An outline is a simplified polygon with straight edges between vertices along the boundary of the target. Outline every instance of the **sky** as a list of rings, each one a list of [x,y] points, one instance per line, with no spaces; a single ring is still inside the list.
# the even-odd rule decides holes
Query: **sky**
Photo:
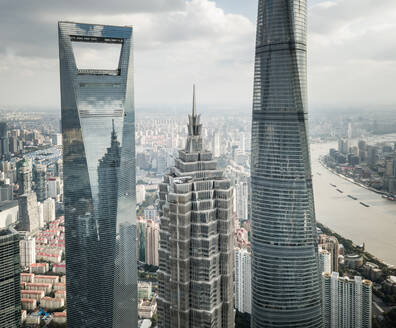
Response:
[[[250,111],[252,102],[254,50],[257,8],[257,0],[83,0],[0,0],[0,108],[48,109],[59,110],[60,105],[57,21],[62,20],[81,22],[134,26],[135,76],[135,102],[137,108],[181,106],[191,103],[192,83],[197,85],[198,104],[213,108],[235,108]],[[309,105],[312,110],[339,108],[396,108],[396,94],[395,90],[396,72],[396,0],[308,0],[308,93]],[[100,50],[89,49],[81,54],[81,63],[103,65],[114,53],[113,49]]]

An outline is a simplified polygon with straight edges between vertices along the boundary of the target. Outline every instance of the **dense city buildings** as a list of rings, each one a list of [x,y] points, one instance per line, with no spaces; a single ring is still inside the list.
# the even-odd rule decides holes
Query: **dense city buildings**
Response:
[[[20,274],[19,241],[20,238],[18,233],[11,227],[7,229],[0,229],[0,327],[5,328],[16,328],[21,326],[21,307],[20,284]]]
[[[200,118],[196,112],[194,95],[193,113],[189,117],[187,142],[184,149],[179,151],[179,155],[169,173],[165,175],[159,191],[161,213],[159,263],[158,279],[159,283],[158,308],[158,326],[162,328],[169,327],[189,328],[197,327],[226,328],[234,326],[233,275],[233,213],[232,205],[233,191],[230,181],[224,178],[222,170],[218,169],[211,152],[204,148]]]
[[[132,27],[123,27],[59,22],[59,44],[61,88],[63,155],[64,201],[65,214],[67,291],[67,325],[73,327],[137,327],[137,277],[136,244],[135,139],[134,120],[132,44]],[[118,67],[113,70],[78,68],[74,48],[79,42],[92,43],[100,43],[107,46],[117,46],[121,48]]]
[[[239,312],[246,313],[251,313],[251,297],[252,293],[251,284],[251,255],[247,249],[241,248],[236,248],[234,253],[235,255],[234,261],[235,265],[235,307]]]
[[[374,144],[369,144],[364,140],[358,140],[357,146],[350,143],[341,138],[338,143],[338,149],[333,148],[329,149],[328,155],[323,158],[323,163],[336,173],[353,180],[353,181],[361,186],[382,194],[384,197],[393,202],[396,198],[396,148],[394,142],[382,142]]]
[[[251,177],[252,189],[252,328],[271,327],[317,328],[322,326],[320,279],[318,263],[318,252],[309,150],[308,149],[306,77],[306,1],[271,1],[260,0],[259,4],[257,32],[254,93],[253,104]]]
[[[372,282],[368,280],[362,280],[362,277],[356,275],[353,280],[346,277],[340,277],[336,271],[331,274],[327,273],[322,273],[323,318],[324,328],[372,328]]]

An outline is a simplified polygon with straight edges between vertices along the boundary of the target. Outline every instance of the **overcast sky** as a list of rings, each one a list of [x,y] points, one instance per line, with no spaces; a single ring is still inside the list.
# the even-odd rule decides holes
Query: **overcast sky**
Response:
[[[258,0],[112,0],[0,0],[0,107],[17,108],[50,108],[60,110],[57,27],[57,20],[134,26],[135,52],[135,101],[137,107],[181,105],[189,103],[191,98],[191,84],[197,83],[199,103],[215,107],[233,107],[250,110],[251,106],[256,14]],[[360,108],[390,107],[396,104],[396,0],[309,0],[309,25],[308,69],[309,101],[311,109],[330,108]],[[80,62],[103,64],[111,55],[111,51],[92,51],[85,52]]]

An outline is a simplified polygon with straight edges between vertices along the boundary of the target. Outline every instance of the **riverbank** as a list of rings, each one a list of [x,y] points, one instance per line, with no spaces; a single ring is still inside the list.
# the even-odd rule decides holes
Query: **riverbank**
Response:
[[[338,176],[339,177],[367,190],[368,190],[380,195],[387,195],[387,193],[385,192],[380,191],[374,188],[367,186],[348,177],[344,175],[339,173],[332,169],[327,166],[322,159],[322,157],[319,158],[319,163],[320,163],[322,167],[326,169],[333,174]]]
[[[396,275],[396,267],[393,265],[385,263],[383,260],[379,259],[375,256],[368,252],[364,250],[359,246],[353,243],[353,241],[349,239],[343,237],[326,226],[318,222],[317,223],[317,227],[321,229],[323,233],[332,236],[336,237],[340,243],[344,246],[345,252],[347,254],[359,254],[363,256],[365,262],[370,262],[375,264],[379,266],[379,268],[383,271],[384,275]]]

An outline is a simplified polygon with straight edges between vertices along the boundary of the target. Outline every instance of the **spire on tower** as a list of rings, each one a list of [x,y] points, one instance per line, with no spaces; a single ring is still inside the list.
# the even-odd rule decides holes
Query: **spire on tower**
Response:
[[[193,109],[192,116],[195,117],[196,115],[196,103],[195,88],[195,84],[193,84]]]

